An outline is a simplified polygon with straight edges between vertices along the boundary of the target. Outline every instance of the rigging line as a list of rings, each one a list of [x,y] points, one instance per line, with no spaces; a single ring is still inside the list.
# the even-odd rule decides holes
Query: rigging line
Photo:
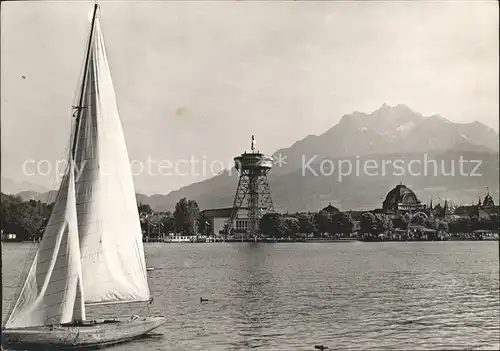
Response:
[[[80,96],[78,102],[78,107],[76,112],[75,129],[74,137],[71,152],[71,159],[74,160],[76,156],[76,148],[78,140],[80,125],[81,115],[83,108],[82,104],[84,99],[85,87],[87,83],[88,68],[90,59],[90,53],[92,42],[93,42],[95,22],[99,5],[95,2],[94,8],[89,39],[86,55],[84,70],[83,75],[83,79],[80,92]]]
[[[150,314],[150,307],[153,302],[153,298],[150,298],[147,304],[148,305],[142,306],[143,307],[139,310],[135,310],[138,311],[134,314],[139,315],[146,309],[148,309],[148,314]]]

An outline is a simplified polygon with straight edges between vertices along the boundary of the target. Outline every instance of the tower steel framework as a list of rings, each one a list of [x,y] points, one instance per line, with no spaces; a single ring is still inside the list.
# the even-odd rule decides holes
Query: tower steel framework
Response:
[[[248,213],[248,223],[247,234],[255,238],[259,232],[259,223],[260,219],[265,213],[274,212],[274,208],[272,200],[271,193],[267,178],[267,173],[272,169],[273,160],[271,156],[264,155],[256,150],[255,145],[255,138],[252,134],[251,153],[246,153],[234,158],[235,163],[235,167],[240,173],[240,175],[228,227],[229,233],[234,227],[238,212],[242,209],[247,209]]]

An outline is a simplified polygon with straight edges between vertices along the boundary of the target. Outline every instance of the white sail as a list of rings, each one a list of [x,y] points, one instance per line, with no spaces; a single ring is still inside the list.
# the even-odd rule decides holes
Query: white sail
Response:
[[[76,193],[85,302],[89,304],[146,301],[150,298],[139,217],[129,159],[116,102],[115,94],[107,59],[102,35],[98,19],[96,19],[91,43],[82,110],[79,127],[75,161],[77,165]]]
[[[82,278],[77,223],[74,177],[73,166],[71,165],[62,182],[48,223],[41,242],[30,270],[19,297],[6,324],[6,328],[21,328],[63,323],[85,319],[85,310],[83,295]]]

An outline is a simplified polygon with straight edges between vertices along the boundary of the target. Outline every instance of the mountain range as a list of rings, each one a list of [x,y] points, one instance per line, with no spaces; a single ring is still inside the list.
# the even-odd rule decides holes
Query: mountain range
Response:
[[[1,188],[3,193],[12,194],[17,194],[25,192],[31,192],[36,195],[38,193],[44,193],[48,191],[48,189],[42,186],[35,183],[24,181],[18,182],[6,177],[2,176],[1,179]]]
[[[454,123],[439,115],[424,116],[404,105],[390,106],[385,104],[370,114],[358,112],[343,116],[339,123],[320,135],[310,135],[288,147],[280,149],[273,154],[275,165],[268,176],[273,199],[278,211],[315,211],[331,203],[340,209],[367,209],[380,207],[386,193],[401,181],[412,188],[423,203],[433,198],[435,202],[446,198],[457,203],[470,203],[484,196],[487,185],[492,196],[498,201],[498,185],[499,169],[498,165],[499,135],[492,129],[478,122],[466,123]],[[164,195],[149,196],[137,194],[137,201],[150,204],[157,211],[173,210],[176,203],[182,196],[197,201],[201,209],[231,207],[236,189],[238,173],[233,168],[207,180],[195,183]],[[47,199],[48,193],[30,192],[18,193],[24,198]],[[357,161],[362,171],[340,177],[340,165],[344,174],[350,163],[355,170]],[[410,174],[409,164],[412,160],[414,169],[422,171],[420,175]],[[363,164],[372,164],[371,171],[363,171]],[[405,166],[403,172],[395,166],[395,161]],[[461,175],[459,171],[461,158],[465,163]],[[425,159],[430,165],[424,175]],[[437,168],[435,174],[432,161],[436,160]],[[383,163],[387,166],[382,175]],[[456,168],[451,176],[451,167]],[[331,164],[336,168],[332,173]]]

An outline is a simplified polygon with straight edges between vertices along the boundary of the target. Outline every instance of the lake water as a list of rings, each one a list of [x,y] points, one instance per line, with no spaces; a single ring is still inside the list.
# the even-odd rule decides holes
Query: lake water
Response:
[[[374,349],[434,349],[498,349],[500,344],[499,305],[499,257],[498,242],[404,242],[370,243],[355,242],[351,243],[322,243],[256,244],[250,243],[218,244],[145,244],[147,265],[157,269],[148,273],[155,300],[150,313],[164,315],[169,320],[150,337],[109,348],[109,350],[287,350],[314,350],[314,344],[323,344],[331,349],[351,350]],[[15,291],[16,281],[32,245],[3,243],[4,315]],[[129,306],[99,309],[99,316],[136,315],[143,306]],[[200,296],[210,300],[200,304]],[[90,314],[96,316],[97,311],[91,309]]]

